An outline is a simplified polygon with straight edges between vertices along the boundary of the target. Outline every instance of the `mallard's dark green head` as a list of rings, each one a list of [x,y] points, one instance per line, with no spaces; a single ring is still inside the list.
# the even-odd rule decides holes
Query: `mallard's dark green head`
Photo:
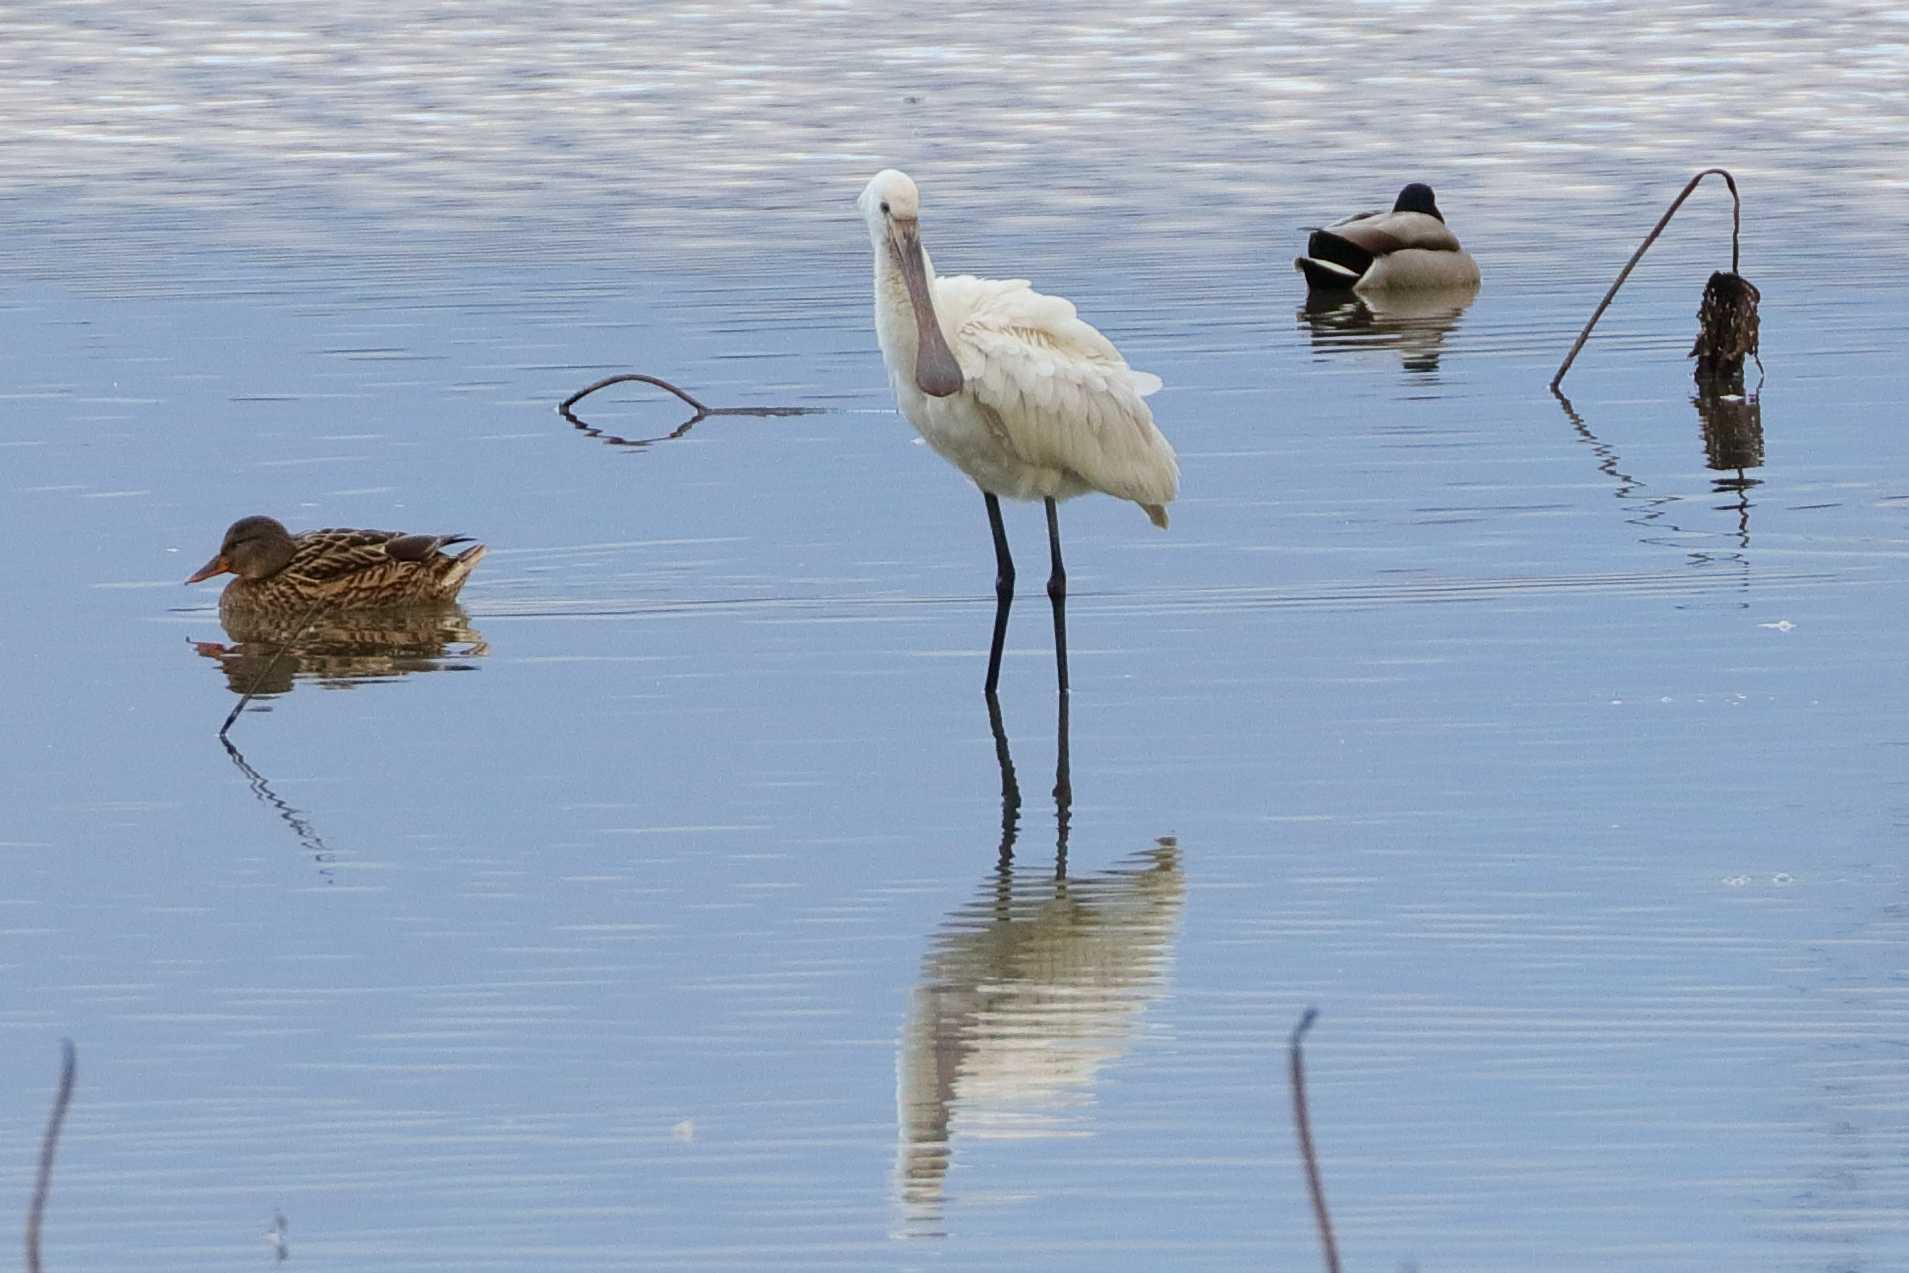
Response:
[[[1412,182],[1403,187],[1395,202],[1393,212],[1419,212],[1444,220],[1436,204],[1433,189],[1423,182]]]

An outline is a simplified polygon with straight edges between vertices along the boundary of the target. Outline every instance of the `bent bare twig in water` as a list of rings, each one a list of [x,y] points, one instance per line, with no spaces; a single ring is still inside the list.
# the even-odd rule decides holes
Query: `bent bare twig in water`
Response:
[[[1327,1273],[1340,1273],[1340,1263],[1333,1231],[1325,1200],[1311,1133],[1306,1095],[1302,1050],[1303,1038],[1317,1018],[1317,1007],[1308,1007],[1289,1037],[1289,1072],[1297,1134],[1316,1222],[1319,1231]]]
[[[1733,201],[1732,260],[1731,274],[1738,273],[1740,262],[1741,199],[1733,176],[1722,167],[1704,169],[1692,177],[1636,250],[1608,290],[1572,346],[1550,383],[1551,390],[1556,394],[1559,385],[1595,326],[1642,256],[1660,235],[1670,220],[1704,177],[1715,174],[1722,177],[1729,188]]]
[[[326,603],[322,600],[310,607],[296,628],[289,630],[277,649],[262,666],[241,698],[225,719],[217,735],[223,742],[235,721],[264,684],[277,663],[306,631]]]
[[[609,376],[594,382],[575,392],[560,403],[558,410],[566,412],[583,398],[601,389],[620,383],[638,382],[650,384],[661,388],[681,399],[697,411],[699,416],[709,414],[711,409],[688,392],[661,378],[640,373],[626,373]]]
[[[25,1234],[26,1273],[41,1273],[40,1239],[44,1214],[50,1191],[51,1175],[61,1129],[70,1103],[76,1076],[76,1051],[71,1039],[62,1039],[63,1060],[61,1078],[43,1138],[35,1189],[30,1203]]]
[[[638,373],[625,373],[604,378],[583,388],[561,402],[558,409],[566,414],[581,399],[603,388],[620,383],[637,382],[646,383],[662,388],[690,405],[697,413],[698,418],[717,415],[732,416],[781,417],[823,413],[823,408],[791,406],[749,407],[713,407],[705,404],[685,390],[659,377]]]
[[[577,391],[558,404],[558,412],[574,426],[588,435],[618,446],[645,447],[652,443],[680,437],[705,418],[714,416],[783,417],[823,413],[823,408],[788,406],[754,407],[711,407],[680,387],[659,377],[641,373],[624,373],[601,379]],[[696,413],[669,433],[650,438],[631,439],[613,435],[580,419],[570,409],[585,397],[599,390],[613,385],[632,382],[653,385],[673,395],[690,406]]]

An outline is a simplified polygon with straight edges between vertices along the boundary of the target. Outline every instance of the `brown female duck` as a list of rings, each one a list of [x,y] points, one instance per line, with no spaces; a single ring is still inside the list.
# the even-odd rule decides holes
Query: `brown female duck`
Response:
[[[221,612],[300,612],[322,603],[348,610],[451,602],[487,550],[478,543],[452,556],[439,551],[449,545],[471,542],[467,535],[409,534],[375,530],[327,528],[292,534],[279,522],[267,516],[247,516],[229,527],[218,554],[185,581],[191,584],[228,571],[237,575],[221,595]]]

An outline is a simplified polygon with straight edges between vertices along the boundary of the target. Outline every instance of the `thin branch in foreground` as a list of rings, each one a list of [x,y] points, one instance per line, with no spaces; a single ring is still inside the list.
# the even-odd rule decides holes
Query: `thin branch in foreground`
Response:
[[[1597,323],[1642,256],[1660,235],[1674,215],[1705,176],[1718,175],[1726,182],[1733,199],[1732,274],[1738,273],[1740,261],[1741,200],[1734,178],[1727,170],[1719,167],[1704,169],[1692,177],[1636,250],[1608,290],[1572,346],[1550,383],[1550,387],[1554,393]]]
[[[310,626],[326,603],[322,600],[310,607],[297,627],[289,630],[277,649],[263,665],[244,694],[225,719],[217,735],[221,741],[225,740],[229,730],[242,712],[264,684],[277,664]]]
[[[43,1138],[35,1189],[30,1203],[25,1234],[25,1257],[27,1273],[41,1273],[41,1234],[43,1218],[50,1191],[51,1177],[58,1141],[71,1099],[76,1077],[76,1051],[71,1039],[62,1039],[63,1058],[61,1078]]]
[[[1341,1268],[1310,1129],[1302,1051],[1302,1040],[1319,1015],[1316,1007],[1308,1007],[1289,1036],[1289,1071],[1296,1129],[1314,1213],[1328,1273],[1339,1273]]]

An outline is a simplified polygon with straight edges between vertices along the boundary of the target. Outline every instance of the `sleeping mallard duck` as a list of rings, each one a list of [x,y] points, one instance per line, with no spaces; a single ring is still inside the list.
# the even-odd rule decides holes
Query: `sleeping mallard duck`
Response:
[[[1416,181],[1403,187],[1391,211],[1357,214],[1310,233],[1306,255],[1295,259],[1295,267],[1305,276],[1310,289],[1370,291],[1476,287],[1481,279],[1478,266],[1446,225],[1430,186]]]
[[[439,551],[450,545],[470,542],[469,536],[416,534],[371,530],[326,528],[293,535],[279,522],[267,516],[248,516],[231,525],[217,554],[186,581],[189,585],[228,571],[237,575],[221,594],[221,612],[301,612],[322,602],[346,610],[451,602],[487,549],[478,543],[453,556]]]

